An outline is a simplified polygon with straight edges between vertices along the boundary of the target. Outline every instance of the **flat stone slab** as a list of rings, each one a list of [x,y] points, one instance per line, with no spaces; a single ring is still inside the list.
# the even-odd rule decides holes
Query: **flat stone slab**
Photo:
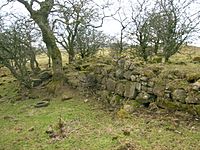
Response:
[[[47,107],[49,105],[49,101],[41,101],[37,102],[34,106],[36,108]]]

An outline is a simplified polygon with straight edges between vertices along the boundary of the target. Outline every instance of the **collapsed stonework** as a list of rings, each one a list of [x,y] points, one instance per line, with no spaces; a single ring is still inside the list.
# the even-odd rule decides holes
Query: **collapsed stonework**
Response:
[[[107,103],[112,107],[116,107],[122,105],[125,100],[136,102],[141,105],[148,106],[152,103],[154,103],[159,107],[172,110],[176,110],[185,111],[195,115],[200,115],[200,74],[195,75],[192,79],[185,74],[179,70],[170,70],[169,72],[165,72],[164,68],[161,64],[154,66],[148,66],[140,62],[135,62],[131,60],[127,59],[120,59],[116,61],[107,61],[105,64],[105,61],[89,61],[82,63],[77,64],[66,71],[66,76],[68,84],[75,88],[81,89],[85,89],[94,91],[101,96],[103,101]]]

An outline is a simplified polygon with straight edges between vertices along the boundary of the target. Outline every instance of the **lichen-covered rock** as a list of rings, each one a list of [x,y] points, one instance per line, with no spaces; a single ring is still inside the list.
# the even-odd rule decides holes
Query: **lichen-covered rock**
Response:
[[[131,81],[135,82],[136,80],[137,82],[137,77],[135,75],[131,75],[131,78],[130,76]]]
[[[129,69],[130,70],[135,70],[136,66],[132,63],[131,62]]]
[[[200,91],[200,80],[199,80],[192,85],[193,86],[193,90],[198,91]]]
[[[200,104],[200,94],[199,97],[193,96],[188,96],[185,100],[186,104]]]
[[[120,83],[117,83],[115,91],[115,93],[121,96],[123,96],[125,91],[125,84],[122,82],[118,82]]]
[[[141,81],[141,83],[142,85],[147,87],[148,85],[148,83],[144,81]]]
[[[124,71],[122,69],[118,69],[117,71],[116,69],[115,76],[118,80],[119,79],[123,79]]]
[[[132,71],[132,75],[140,75],[140,72],[139,71],[135,69],[135,70]]]
[[[184,104],[177,102],[173,102],[160,99],[156,101],[156,103],[159,107],[173,111],[177,111],[176,110],[188,112],[191,114],[196,115],[200,115],[200,105],[194,105]]]
[[[111,72],[112,70],[113,72],[114,68],[112,65],[108,65],[104,67],[103,66],[101,74],[104,76],[108,76]]]
[[[183,89],[182,88],[174,90],[172,94],[172,98],[174,101],[178,101],[184,103],[185,103],[185,100],[187,96],[187,92]]]
[[[165,93],[165,86],[159,85],[155,85],[155,88],[154,86],[153,91],[154,95],[157,95],[159,97],[164,97]]]
[[[144,76],[139,79],[142,81],[147,82],[148,80],[148,78]]]
[[[119,67],[123,69],[124,69],[125,60],[123,59],[119,59],[121,60],[117,60],[119,61],[117,62]]]
[[[116,87],[116,81],[112,79],[109,78],[107,81],[106,86],[107,90],[111,92],[114,92]]]
[[[150,94],[149,94],[145,92],[141,92],[141,94],[140,92],[136,98],[136,102],[137,100],[138,102],[143,104],[151,102],[151,98]]]
[[[136,89],[139,93],[142,89],[142,84],[138,82],[136,82]]]
[[[148,87],[154,87],[155,83],[152,81],[148,81]]]
[[[131,99],[135,99],[136,95],[137,97],[136,83],[132,82],[126,82],[124,96]]]
[[[125,70],[129,70],[131,63],[131,61],[127,60],[126,62],[125,60],[124,68]]]
[[[127,104],[126,103],[123,107],[124,110],[129,113],[133,113],[134,111],[134,107],[131,105]]]
[[[124,76],[125,79],[130,80],[131,80],[132,71],[126,71],[123,76]]]

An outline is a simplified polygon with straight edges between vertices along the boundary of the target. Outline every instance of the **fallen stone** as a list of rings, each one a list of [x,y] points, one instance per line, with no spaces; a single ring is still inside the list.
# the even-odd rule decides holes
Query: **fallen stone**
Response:
[[[41,83],[42,85],[42,80],[40,79],[32,79],[32,86],[35,87],[40,85]]]
[[[32,127],[27,130],[30,132],[36,130],[34,129],[36,128]]]
[[[49,105],[49,101],[39,101],[41,102],[37,102],[34,106],[36,108],[47,107]]]
[[[123,107],[124,110],[129,113],[133,113],[134,111],[134,107],[131,105],[127,104],[126,103]]]
[[[64,95],[61,100],[62,101],[64,101],[71,100],[73,97],[65,95]]]
[[[55,132],[54,131],[51,125],[50,125],[46,131],[47,134],[51,134]]]

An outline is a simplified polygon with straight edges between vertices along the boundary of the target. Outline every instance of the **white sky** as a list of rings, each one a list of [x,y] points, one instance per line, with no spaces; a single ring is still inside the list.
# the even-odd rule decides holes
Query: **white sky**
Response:
[[[108,19],[105,19],[102,29],[101,27],[100,30],[103,30],[105,33],[113,36],[114,35],[118,35],[120,31],[121,26],[120,26],[119,22],[118,22],[115,20],[111,18],[106,18]],[[3,7],[1,11],[4,12],[20,13],[20,14],[24,15],[28,14],[28,12],[23,5],[17,2],[16,2],[11,5],[10,5]],[[195,36],[192,40],[192,45],[199,46],[200,48],[200,36]],[[126,3],[130,0],[124,0],[124,2],[122,2],[122,4],[125,8],[126,9],[125,12],[126,13],[128,8],[127,7],[128,3]],[[116,11],[114,10],[118,7],[114,5],[119,5],[116,3],[111,7],[112,11]],[[0,6],[4,4],[5,4],[5,0],[0,0]],[[195,8],[191,8],[191,10],[197,9]],[[113,0],[114,2],[118,0]],[[195,5],[194,7],[196,7]]]

